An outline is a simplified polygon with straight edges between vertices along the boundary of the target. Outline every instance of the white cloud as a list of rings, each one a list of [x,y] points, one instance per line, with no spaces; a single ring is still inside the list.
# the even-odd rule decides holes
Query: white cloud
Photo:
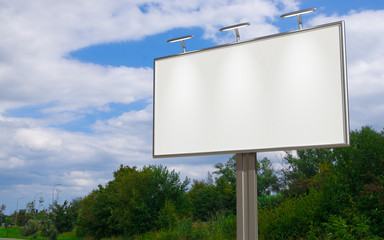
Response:
[[[180,176],[182,180],[186,177],[193,179],[199,180],[203,180],[207,178],[208,174],[209,171],[211,174],[216,170],[212,164],[203,164],[199,165],[185,164],[178,164],[174,165],[170,164],[167,169],[174,170],[175,170],[176,173],[180,173]]]
[[[32,129],[28,129],[22,128],[24,129],[18,129],[13,139],[14,143],[12,143],[32,150],[52,150],[56,149],[61,146],[63,140],[60,138],[55,134],[50,133],[46,130],[38,129],[34,128]]]
[[[112,177],[112,172],[121,164],[141,166],[163,162],[151,159],[152,115],[152,106],[149,100],[146,109],[123,113],[117,117],[97,121],[92,125],[90,133],[72,132],[53,127],[81,118],[86,114],[108,108],[110,102],[127,104],[140,100],[148,100],[152,97],[152,69],[104,66],[79,62],[68,57],[70,52],[96,44],[135,40],[176,28],[196,26],[205,29],[205,37],[218,42],[233,41],[233,33],[225,34],[217,31],[220,27],[245,21],[251,21],[252,27],[240,31],[243,39],[276,32],[277,28],[271,23],[283,12],[297,9],[297,1],[291,0],[259,1],[241,0],[219,0],[209,1],[199,0],[183,1],[163,0],[159,1],[89,0],[52,1],[48,0],[30,1],[17,0],[5,1],[0,0],[0,101],[0,169],[12,169],[1,174],[2,191],[7,191],[9,199],[17,199],[19,195],[32,196],[37,192],[44,192],[46,198],[50,199],[53,184],[59,183],[62,196],[80,196],[90,191],[91,185],[103,184]],[[199,167],[192,167],[200,163],[173,164],[175,168],[192,178],[204,178],[211,165],[206,163]],[[26,106],[37,106],[43,118],[27,118],[7,117],[7,111]],[[2,187],[6,181],[7,190]],[[171,159],[165,162],[173,163]]]
[[[1,160],[1,157],[0,160],[0,169],[13,169],[23,167],[25,166],[25,161],[16,157],[11,157],[7,160]]]
[[[83,190],[83,188],[89,189],[93,188],[99,184],[107,181],[107,179],[99,179],[99,173],[95,172],[85,171],[70,171],[72,172],[65,173],[61,180],[65,185],[71,186],[71,188],[78,190]]]
[[[178,27],[200,26],[206,29],[205,37],[220,42],[229,41],[229,36],[218,32],[219,26],[233,24],[243,21],[251,21],[255,26],[243,31],[243,37],[247,38],[277,32],[277,28],[267,21],[278,16],[280,12],[298,7],[294,0],[270,1],[265,0],[253,1],[244,0],[230,1],[205,1],[197,0],[186,3],[167,0],[147,2],[143,1],[83,1],[27,1],[16,0],[9,2],[1,2],[0,34],[4,37],[0,40],[0,83],[2,87],[0,91],[0,113],[7,109],[28,105],[47,103],[54,103],[47,111],[76,111],[86,108],[100,107],[110,102],[129,103],[136,100],[150,97],[152,92],[152,69],[135,69],[124,67],[105,67],[82,63],[65,58],[69,52],[91,45],[126,40],[135,40]],[[139,9],[146,5],[147,13]]]

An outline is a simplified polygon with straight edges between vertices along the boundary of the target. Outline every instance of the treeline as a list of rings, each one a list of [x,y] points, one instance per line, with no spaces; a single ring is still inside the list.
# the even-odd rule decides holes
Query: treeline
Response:
[[[61,233],[73,231],[75,227],[77,220],[79,209],[79,205],[80,199],[75,199],[70,202],[64,201],[63,205],[55,201],[46,209],[38,211],[43,204],[44,200],[41,198],[38,200],[27,203],[26,209],[22,209],[8,216],[3,213],[6,208],[7,207],[3,204],[0,209],[0,223],[5,226],[6,235],[2,237],[8,237],[8,233],[12,231],[14,235],[16,230],[10,228],[15,227],[23,227],[20,234],[24,237],[30,236],[33,240],[39,237],[49,238],[51,240],[56,240],[59,234]]]
[[[383,239],[384,235],[384,132],[378,132],[369,127],[364,127],[359,130],[351,132],[350,140],[351,146],[346,148],[312,149],[287,152],[278,171],[267,157],[258,162],[259,239]],[[236,160],[234,155],[224,163],[216,164],[214,173],[208,173],[206,180],[180,179],[179,174],[162,166],[148,166],[141,169],[122,165],[114,174],[114,179],[104,186],[100,185],[83,199],[61,205],[56,203],[45,214],[53,227],[59,232],[73,230],[80,236],[96,239],[118,237],[125,239],[236,239]]]
[[[351,146],[346,148],[315,149],[287,152],[282,164],[282,170],[276,171],[267,157],[258,162],[259,239],[381,239],[384,235],[384,134],[365,126],[361,130],[351,132]],[[178,174],[160,166],[145,167],[141,170],[122,166],[114,175],[114,180],[94,191],[82,200],[77,226],[78,234],[89,235],[98,238],[116,236],[132,237],[149,232],[166,232],[176,240],[175,230],[183,223],[194,223],[185,236],[176,235],[185,239],[205,239],[209,236],[214,239],[210,232],[211,224],[222,223],[221,238],[236,239],[236,198],[235,155],[225,163],[215,164],[216,171],[208,175],[207,179],[202,181],[193,181],[189,190],[189,179],[181,180]],[[208,232],[206,236],[193,235],[193,231]],[[161,238],[162,234],[153,234],[149,236]]]
[[[207,227],[209,223],[213,221],[227,225],[218,233],[234,239],[236,235],[236,178],[235,167],[236,160],[233,156],[225,164],[221,163],[215,165],[216,171],[208,174],[207,179],[190,182],[188,178],[181,180],[178,174],[162,166],[149,166],[139,170],[135,167],[122,166],[114,174],[114,180],[103,186],[99,185],[98,189],[92,191],[89,195],[82,199],[79,214],[76,230],[80,236],[91,236],[97,239],[114,236],[132,237],[152,231],[173,231],[181,224],[183,228],[192,228],[193,223],[201,228]],[[273,171],[271,162],[266,158],[259,163],[259,187],[258,191],[261,196],[270,194],[275,191],[280,190],[280,184],[277,176]],[[190,238],[207,239],[201,233],[204,229],[181,229],[186,236],[175,232],[174,234],[182,238]]]
[[[350,138],[350,147],[344,148],[303,150],[297,151],[296,154],[289,153],[285,159],[287,166],[282,172],[282,180],[286,187],[281,193],[281,198],[274,203],[261,209],[259,213],[259,227],[260,239],[383,239],[384,235],[384,132],[377,132],[369,127],[364,127],[359,131],[352,131]]]

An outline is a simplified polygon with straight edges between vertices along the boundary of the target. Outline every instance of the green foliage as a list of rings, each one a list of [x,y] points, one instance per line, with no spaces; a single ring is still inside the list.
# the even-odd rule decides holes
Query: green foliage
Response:
[[[21,239],[32,239],[43,240],[47,240],[47,237],[43,237],[39,232],[36,233],[31,236],[26,237],[22,235],[23,228],[19,227],[11,227],[7,229],[1,227],[0,228],[0,238],[4,238]],[[80,238],[76,237],[74,232],[68,232],[60,234],[57,236],[57,240],[83,240]],[[7,236],[7,231],[8,229],[8,234]]]
[[[99,186],[99,189],[94,191],[82,200],[76,230],[79,236],[92,236],[98,239],[104,237],[115,235],[132,236],[132,235],[142,233],[163,227],[173,223],[168,217],[181,215],[187,210],[187,201],[185,193],[189,180],[181,182],[178,174],[173,171],[168,171],[167,168],[160,166],[151,166],[145,167],[141,170],[137,170],[136,167],[122,167],[114,173],[114,180],[109,182],[105,187]],[[174,212],[169,211],[173,211],[170,202],[174,205]]]
[[[107,201],[107,195],[105,194],[105,190],[100,184],[98,190],[94,190],[87,196],[80,201],[80,207],[78,215],[77,225],[75,229],[78,236],[92,236],[98,238],[109,236],[111,232],[107,224],[109,217],[111,216],[109,208],[111,203]]]
[[[353,216],[352,219],[346,219],[341,216],[330,215],[328,222],[322,224],[325,228],[325,230],[329,239],[343,239],[347,240],[360,239],[372,239],[373,235],[370,231],[369,221],[366,217],[362,216],[361,217],[357,216]]]
[[[2,226],[2,222],[3,223],[5,222],[5,218],[6,218],[4,214],[5,208],[6,210],[6,205],[2,204],[0,206],[0,226]]]
[[[209,213],[213,214],[216,212],[226,213],[230,213],[235,214],[236,212],[236,155],[229,158],[225,164],[220,163],[214,165],[217,170],[213,172],[217,177],[215,178],[216,182],[216,186],[214,186],[215,192],[215,200],[217,204],[213,210],[216,210]]]
[[[41,235],[41,236],[50,238],[48,239],[50,240],[56,240],[59,233],[52,219],[47,218],[42,222]]]
[[[322,193],[317,191],[311,191],[311,193],[289,198],[277,205],[270,208],[263,208],[258,210],[259,226],[259,233],[260,239],[283,239],[292,238],[297,239],[305,237],[305,235],[310,229],[310,223],[319,219],[319,210],[321,209]]]
[[[13,220],[11,217],[7,217],[5,220],[5,224],[6,236],[4,237],[9,237],[9,231],[12,224]]]
[[[286,196],[293,195],[298,195],[309,192],[310,188],[314,186],[316,183],[310,180],[320,173],[321,166],[326,163],[331,161],[331,158],[333,150],[328,148],[324,149],[317,149],[297,150],[295,155],[293,152],[286,152],[286,156],[284,158],[287,168],[282,171],[284,184],[288,185],[288,191],[284,192]]]
[[[176,224],[178,218],[176,209],[172,201],[168,200],[165,201],[164,208],[160,210],[157,223],[160,229],[168,229],[173,228]]]
[[[20,239],[24,238],[21,234],[21,230],[24,228],[19,227],[15,227],[1,228],[0,226],[0,238],[9,238]]]
[[[27,225],[21,232],[22,236],[29,236],[37,233],[40,227],[40,222],[41,221],[37,220],[30,219],[27,224]]]
[[[379,133],[368,127],[364,127],[360,130],[351,132],[351,147],[330,149],[311,149],[288,152],[285,158],[286,167],[280,174],[275,171],[269,159],[265,158],[258,162],[259,239],[311,239],[315,240],[330,239],[383,239],[384,235],[384,132]],[[141,170],[123,166],[114,173],[114,179],[104,187],[100,186],[81,201],[76,230],[79,235],[92,236],[97,239],[103,237],[118,236],[122,238],[147,239],[236,239],[236,170],[236,159],[234,155],[225,163],[215,164],[214,178],[209,172],[206,182],[195,180],[186,194],[187,181],[181,182],[178,175],[162,167],[153,166],[145,167]]]
[[[72,231],[76,222],[79,209],[80,205],[79,204],[80,199],[75,199],[70,203],[67,202],[69,201],[64,201],[64,202],[61,206],[56,200],[51,206],[51,208],[52,212],[51,217],[55,226],[56,226],[57,230],[59,233],[68,232]]]
[[[219,214],[214,216],[207,222],[203,222],[199,221],[193,222],[191,218],[187,218],[179,219],[173,229],[164,230],[158,231],[153,231],[140,235],[136,235],[133,239],[140,240],[178,240],[182,239],[189,240],[216,240],[218,239],[223,240],[236,239],[236,215],[230,215],[226,216]]]
[[[207,184],[203,181],[197,181],[195,180],[190,191],[187,193],[192,209],[191,211],[194,219],[195,220],[207,221],[211,215],[213,215],[219,209],[219,205],[217,195],[216,186]]]
[[[282,185],[276,173],[273,168],[271,161],[267,158],[266,157],[259,161],[257,163],[257,188],[258,194],[259,196],[264,195],[271,195],[272,193],[276,193],[279,192],[282,187]]]
[[[281,193],[277,193],[276,195],[269,195],[261,194],[263,195],[258,195],[258,208],[260,209],[264,208],[271,207],[277,204],[283,200],[283,197]]]
[[[383,179],[384,169],[384,132],[379,133],[368,127],[364,127],[359,131],[352,131],[351,136],[351,147],[343,148],[315,150],[317,149],[298,151],[296,155],[289,153],[286,158],[289,167],[283,173],[288,186],[279,204],[272,204],[259,210],[259,232],[262,239],[381,239],[384,235],[384,183]]]
[[[16,225],[19,226],[25,226],[25,225],[27,221],[27,217],[26,210],[24,209],[20,209],[17,214],[16,217],[17,217],[16,220]]]

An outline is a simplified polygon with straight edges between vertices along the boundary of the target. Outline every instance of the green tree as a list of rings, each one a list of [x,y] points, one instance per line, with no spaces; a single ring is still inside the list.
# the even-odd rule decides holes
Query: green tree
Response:
[[[12,225],[13,222],[14,224],[14,219],[11,217],[6,217],[5,221],[6,237],[9,237],[9,232],[10,228]]]
[[[165,206],[167,200],[171,201],[177,210],[177,214],[182,215],[187,209],[187,203],[185,193],[190,180],[181,181],[178,174],[162,166],[149,166],[137,171],[137,167],[122,166],[114,174],[114,180],[107,183],[105,187],[99,186],[99,190],[95,190],[81,201],[81,209],[79,213],[77,233],[85,235],[90,235],[96,238],[106,237],[114,235],[119,235],[130,236],[141,233],[160,228],[158,219],[161,211]]]
[[[219,210],[219,204],[217,196],[216,186],[207,183],[203,181],[199,181],[195,180],[190,190],[187,194],[189,200],[191,204],[191,212],[195,220],[207,221],[213,215]]]
[[[341,148],[301,150],[297,155],[292,154],[287,156],[289,167],[285,176],[290,182],[287,194],[280,204],[261,209],[259,213],[259,230],[264,239],[298,239],[302,238],[309,239],[381,239],[384,235],[384,133],[376,131],[369,127],[364,127],[359,130],[352,131],[350,135],[350,147]],[[299,181],[307,183],[303,191],[297,191]]]
[[[36,213],[35,205],[35,201],[30,201],[32,202],[28,202],[26,206],[26,221],[28,222],[29,220],[34,218]]]
[[[280,180],[275,171],[271,162],[268,158],[264,157],[261,161],[258,161],[257,166],[258,164],[257,171],[257,186],[258,194],[259,196],[264,195],[271,195],[272,193],[276,193],[280,192],[281,188],[281,185]]]
[[[25,226],[27,221],[26,210],[27,209],[20,209],[17,214],[17,221],[16,225],[19,226]]]
[[[176,226],[176,223],[178,219],[178,216],[177,211],[172,201],[171,201],[167,199],[165,202],[164,207],[160,210],[158,218],[157,224],[160,229],[165,229],[167,230],[172,228]]]
[[[225,214],[230,214],[228,213],[236,214],[236,155],[234,155],[230,158],[229,158],[225,164],[220,163],[213,165],[217,170],[212,173],[216,175],[215,179],[216,185],[215,191],[216,196],[215,198],[217,203],[217,207],[216,211]]]
[[[27,224],[25,228],[21,231],[22,236],[29,236],[37,233],[40,227],[40,222],[39,220],[29,219]]]
[[[0,210],[0,225],[1,227],[4,222],[5,222],[5,218],[6,218],[4,214],[5,208],[6,210],[6,205],[2,204],[1,203]]]
[[[77,223],[76,232],[78,236],[91,236],[97,239],[104,237],[121,234],[121,233],[112,232],[110,225],[117,223],[113,223],[109,220],[111,216],[111,211],[114,207],[113,203],[109,201],[106,192],[105,188],[100,185],[88,195],[79,201],[79,209]]]
[[[371,229],[374,234],[379,234],[384,238],[384,132],[377,132],[370,127],[362,127],[360,131],[352,131],[350,138],[350,147],[334,149],[334,156],[333,161],[334,165],[331,170],[329,176],[329,181],[325,184],[324,189],[332,207],[333,212],[338,213],[347,207],[357,214],[362,214],[370,219],[371,223]]]
[[[59,233],[67,232],[72,231],[75,225],[77,218],[79,207],[79,199],[75,199],[70,202],[69,204],[66,200],[61,206],[56,200],[51,206],[51,217],[55,226]]]
[[[327,148],[322,149],[312,149],[298,150],[294,152],[286,152],[284,159],[286,167],[282,172],[284,184],[288,186],[288,191],[284,192],[290,195],[299,195],[303,193],[308,193],[313,183],[312,178],[320,172],[320,166],[328,162],[332,162],[333,153],[333,149]]]
[[[42,221],[42,225],[41,234],[43,237],[47,237],[51,240],[56,240],[58,235],[58,232],[54,223],[52,219],[47,217]]]

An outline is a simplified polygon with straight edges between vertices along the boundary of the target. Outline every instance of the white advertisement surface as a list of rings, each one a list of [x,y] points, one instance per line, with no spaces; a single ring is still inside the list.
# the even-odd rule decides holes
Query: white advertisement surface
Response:
[[[339,22],[312,28],[290,32],[178,55],[155,59],[154,64],[154,114],[153,157],[163,157],[282,150],[321,147],[347,146],[349,142],[349,129],[347,83],[345,55],[344,22]]]

